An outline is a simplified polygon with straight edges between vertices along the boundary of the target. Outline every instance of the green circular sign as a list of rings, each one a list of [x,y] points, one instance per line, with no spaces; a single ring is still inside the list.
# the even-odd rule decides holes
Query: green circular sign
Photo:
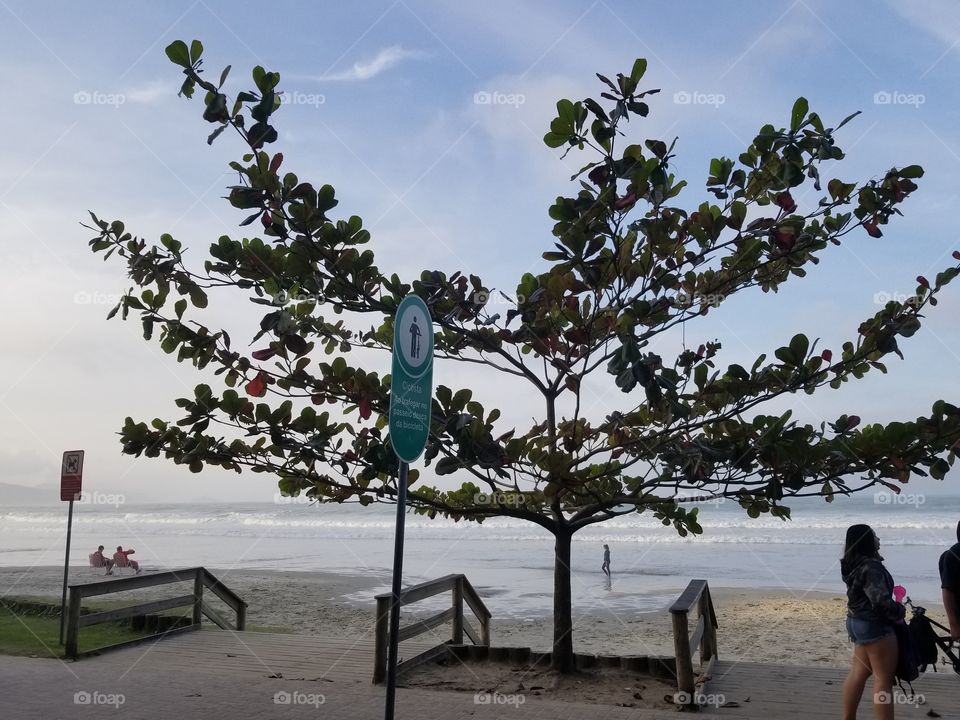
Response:
[[[402,461],[410,463],[417,459],[423,451],[429,434],[432,407],[433,328],[429,309],[422,299],[414,295],[409,295],[401,302],[395,314],[389,417],[390,440],[395,452]]]

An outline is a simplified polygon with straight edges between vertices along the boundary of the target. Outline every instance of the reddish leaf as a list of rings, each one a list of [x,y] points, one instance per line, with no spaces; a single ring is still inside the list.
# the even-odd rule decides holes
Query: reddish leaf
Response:
[[[283,153],[277,153],[273,157],[269,167],[270,172],[276,173],[279,168],[283,160]]]
[[[636,203],[637,199],[636,193],[634,191],[630,191],[627,195],[617,200],[613,203],[613,207],[618,210],[629,208]]]
[[[256,397],[262,397],[266,395],[267,383],[267,375],[262,371],[257,374],[255,378],[246,385],[246,392],[250,395]]]
[[[358,404],[360,417],[365,420],[370,418],[372,412],[370,404],[367,399],[361,399]]]
[[[927,279],[926,278],[922,276],[918,276],[916,279],[918,284],[924,287],[929,287],[929,283]]]
[[[876,238],[882,237],[882,233],[878,227],[875,223],[865,223],[864,226],[865,229],[870,236]]]
[[[271,358],[276,354],[274,350],[270,348],[255,351],[251,354],[253,358],[259,361],[265,361]]]
[[[857,426],[861,421],[861,417],[854,415],[848,417],[847,429],[851,429]]]
[[[776,197],[776,204],[790,214],[796,210],[797,206],[789,191],[780,192]]]
[[[960,260],[960,251],[955,251],[952,253],[952,257],[955,259]]]
[[[881,480],[880,483],[889,489],[896,494],[900,494],[901,488],[897,485],[890,483]]]
[[[821,355],[822,359],[826,362],[832,362],[832,351],[826,348]]]

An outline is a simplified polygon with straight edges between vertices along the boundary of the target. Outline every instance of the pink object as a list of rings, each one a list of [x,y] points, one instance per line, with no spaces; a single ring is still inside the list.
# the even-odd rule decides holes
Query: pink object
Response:
[[[902,603],[903,600],[907,593],[906,588],[901,585],[896,585],[893,589],[893,597],[898,603]]]

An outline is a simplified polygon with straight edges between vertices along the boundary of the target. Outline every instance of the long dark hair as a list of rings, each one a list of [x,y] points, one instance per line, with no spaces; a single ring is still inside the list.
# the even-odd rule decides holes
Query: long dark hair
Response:
[[[865,524],[854,524],[849,527],[846,533],[844,552],[841,564],[844,570],[852,567],[865,558],[879,558],[876,541],[876,534],[870,526]]]

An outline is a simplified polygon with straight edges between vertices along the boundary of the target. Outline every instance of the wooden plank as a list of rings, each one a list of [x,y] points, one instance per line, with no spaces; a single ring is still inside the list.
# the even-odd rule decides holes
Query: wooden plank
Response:
[[[412,624],[399,629],[398,634],[398,641],[403,641],[419,635],[447,622],[454,618],[456,610],[452,607],[418,622]]]
[[[400,597],[400,605],[406,605],[447,591],[451,591],[455,586],[458,575],[453,574],[434,580],[412,586],[402,591]]]
[[[463,582],[464,598],[476,616],[481,622],[488,621],[492,616],[490,612],[476,591],[464,575]]]
[[[693,632],[690,636],[688,645],[689,649],[689,653],[691,657],[698,647],[699,647],[705,631],[705,618],[701,615]]]
[[[203,614],[205,615],[222,629],[227,630],[232,630],[234,629],[221,615],[205,602],[201,600],[201,609]]]
[[[236,593],[226,586],[217,578],[204,568],[200,568],[204,586],[214,593],[239,615],[241,610],[245,610],[247,604]],[[238,626],[243,623],[238,622]]]
[[[476,631],[468,621],[464,618],[462,622],[464,632],[471,641],[476,645],[485,645],[489,643],[483,642],[482,638]]]
[[[678,599],[670,606],[670,613],[687,613],[697,604],[703,591],[707,588],[707,581],[695,579],[691,581]]]
[[[76,588],[82,597],[89,597],[150,587],[177,582],[193,581],[202,568],[190,568],[188,569],[122,577],[90,583],[71,585],[71,589]]]
[[[398,663],[397,672],[398,679],[403,674],[415,668],[447,654],[448,644],[441,644],[416,655],[407,660]]]
[[[147,614],[194,604],[194,595],[186,595],[173,598],[145,603],[138,605],[106,611],[84,615],[80,617],[79,623],[80,627],[118,620],[139,615]]]
[[[199,625],[190,625],[172,629],[164,632],[109,645],[77,654],[76,659],[98,656],[104,653],[140,645],[146,643],[201,629]]]

